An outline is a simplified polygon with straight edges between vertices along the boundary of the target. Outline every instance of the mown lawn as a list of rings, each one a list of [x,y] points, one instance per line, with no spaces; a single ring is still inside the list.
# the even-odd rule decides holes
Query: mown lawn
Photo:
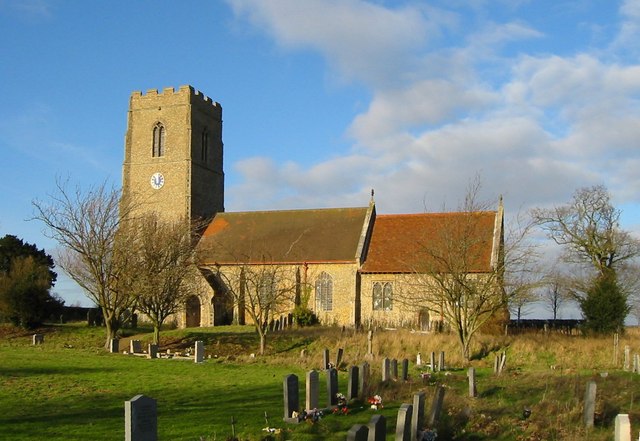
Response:
[[[115,440],[124,438],[124,402],[141,393],[157,399],[159,440],[228,440],[232,433],[232,417],[239,440],[345,440],[348,429],[355,423],[367,423],[374,412],[364,403],[353,403],[349,416],[327,415],[319,424],[288,426],[282,422],[283,406],[282,379],[292,372],[300,377],[300,403],[304,403],[304,376],[309,369],[319,367],[322,349],[344,347],[346,364],[362,363],[366,336],[333,329],[284,332],[271,337],[268,357],[250,357],[258,342],[250,327],[230,327],[166,331],[162,335],[162,346],[177,351],[190,346],[195,339],[204,339],[210,359],[200,365],[186,360],[148,359],[104,352],[104,330],[76,324],[44,328],[45,345],[31,346],[30,333],[0,327],[0,439],[21,440]],[[508,351],[508,370],[499,377],[492,373],[493,352],[473,361],[478,373],[478,399],[467,398],[466,368],[455,357],[455,341],[448,336],[418,335],[405,332],[376,333],[372,393],[382,394],[386,407],[379,412],[387,416],[387,440],[394,439],[396,413],[401,403],[411,401],[412,394],[423,389],[427,394],[427,410],[437,384],[446,387],[445,406],[438,428],[439,440],[612,440],[615,414],[630,413],[635,436],[640,422],[640,375],[624,372],[611,361],[610,339],[526,336],[478,343],[480,347]],[[410,382],[379,383],[381,357],[410,358],[419,350],[424,354],[437,349],[447,350],[451,370],[433,375],[427,385],[419,378],[419,370],[412,364]],[[586,382],[594,379],[598,385],[596,427],[586,431],[582,425],[582,403]],[[630,344],[632,353],[640,351],[638,336],[627,336],[624,344]],[[267,425],[289,430],[271,438],[263,432]],[[325,376],[320,374],[320,403],[326,403]],[[346,391],[346,372],[340,371],[340,391]],[[135,338],[148,339],[151,331],[143,328]],[[300,358],[302,348],[307,349],[308,357]],[[522,415],[525,408],[531,411],[530,417]],[[124,338],[120,349],[128,347]]]

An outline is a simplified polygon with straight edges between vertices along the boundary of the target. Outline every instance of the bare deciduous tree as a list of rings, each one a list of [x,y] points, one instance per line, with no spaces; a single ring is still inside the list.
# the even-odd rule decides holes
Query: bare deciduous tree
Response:
[[[105,322],[107,338],[104,346],[108,348],[109,340],[115,336],[122,323],[123,315],[132,303],[132,298],[123,282],[123,275],[127,269],[128,257],[124,243],[117,238],[121,220],[128,216],[132,207],[129,201],[120,201],[120,192],[104,183],[83,192],[78,186],[73,192],[67,188],[67,183],[57,180],[55,192],[48,201],[33,201],[35,212],[34,218],[43,222],[47,229],[45,234],[59,243],[63,249],[60,253],[57,262],[70,277],[82,287],[89,298],[101,308]]]
[[[266,263],[259,264],[242,264],[234,266],[228,266],[219,270],[215,276],[219,277],[233,298],[241,313],[246,312],[260,338],[260,346],[259,351],[261,355],[265,353],[270,321],[276,318],[280,315],[291,311],[294,304],[296,289],[299,284],[296,280],[294,269],[290,266]]]
[[[568,281],[567,277],[558,271],[551,271],[550,274],[545,277],[545,282],[541,292],[540,298],[547,310],[552,313],[552,319],[557,321],[561,307],[566,303],[571,300],[570,290],[567,285]]]
[[[157,213],[149,212],[127,222],[121,230],[122,236],[127,238],[130,261],[126,275],[130,292],[134,296],[136,308],[147,316],[154,326],[153,343],[158,345],[161,326],[167,318],[181,310],[193,290],[193,284],[200,275],[197,271],[195,253],[198,226],[185,219],[178,219],[174,221],[160,219]]]
[[[458,337],[462,356],[468,361],[471,356],[471,344],[474,337],[484,324],[499,315],[508,315],[509,298],[525,290],[524,281],[528,279],[523,275],[530,271],[528,264],[532,258],[532,249],[526,242],[529,225],[517,224],[518,229],[509,230],[506,241],[501,234],[497,237],[493,236],[493,224],[487,226],[487,219],[496,219],[488,213],[490,205],[479,201],[480,180],[476,178],[469,186],[464,202],[446,227],[421,244],[422,263],[408,279],[417,279],[418,283],[412,286],[409,280],[402,285],[410,287],[397,295],[398,300],[407,305],[419,306],[441,316],[454,330]],[[487,247],[495,250],[490,263],[481,264],[486,260]],[[500,207],[497,214],[500,223],[503,217]],[[483,270],[477,270],[484,264]]]

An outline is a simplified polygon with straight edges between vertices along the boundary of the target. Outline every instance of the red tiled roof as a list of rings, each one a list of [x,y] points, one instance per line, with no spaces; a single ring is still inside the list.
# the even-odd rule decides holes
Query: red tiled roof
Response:
[[[476,213],[443,213],[380,215],[376,217],[367,256],[361,272],[366,273],[388,273],[429,272],[434,270],[437,265],[433,257],[453,245],[454,249],[468,249],[466,272],[483,272],[490,269],[496,212],[478,212]],[[459,246],[466,237],[467,247]]]
[[[368,208],[344,208],[220,213],[215,216],[205,231],[198,246],[203,255],[200,262],[210,264],[258,263],[331,262],[356,262],[361,234],[367,216]]]

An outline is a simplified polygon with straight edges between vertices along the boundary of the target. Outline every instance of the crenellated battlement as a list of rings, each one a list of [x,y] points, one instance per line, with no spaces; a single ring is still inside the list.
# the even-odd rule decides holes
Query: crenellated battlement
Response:
[[[208,104],[216,108],[221,109],[221,105],[207,96],[202,92],[189,85],[182,85],[177,90],[173,87],[164,88],[160,93],[157,89],[150,89],[145,92],[137,91],[132,92],[131,97],[132,101],[137,99],[165,97],[166,98],[176,98],[182,96],[188,96],[193,104],[197,101]]]

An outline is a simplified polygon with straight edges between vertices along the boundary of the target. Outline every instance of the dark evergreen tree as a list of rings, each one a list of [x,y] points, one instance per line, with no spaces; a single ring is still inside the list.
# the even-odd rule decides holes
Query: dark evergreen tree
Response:
[[[627,302],[627,297],[618,284],[614,271],[607,271],[603,274],[599,274],[597,278],[580,303],[585,322],[585,329],[591,332],[603,334],[624,331],[624,321],[629,312],[630,308]]]
[[[8,235],[0,239],[0,315],[3,319],[26,328],[35,327],[51,316],[59,315],[62,311],[63,301],[58,297],[49,293],[55,281],[57,275],[53,270],[53,259],[42,250],[38,250],[35,245],[26,243],[14,236]]]

